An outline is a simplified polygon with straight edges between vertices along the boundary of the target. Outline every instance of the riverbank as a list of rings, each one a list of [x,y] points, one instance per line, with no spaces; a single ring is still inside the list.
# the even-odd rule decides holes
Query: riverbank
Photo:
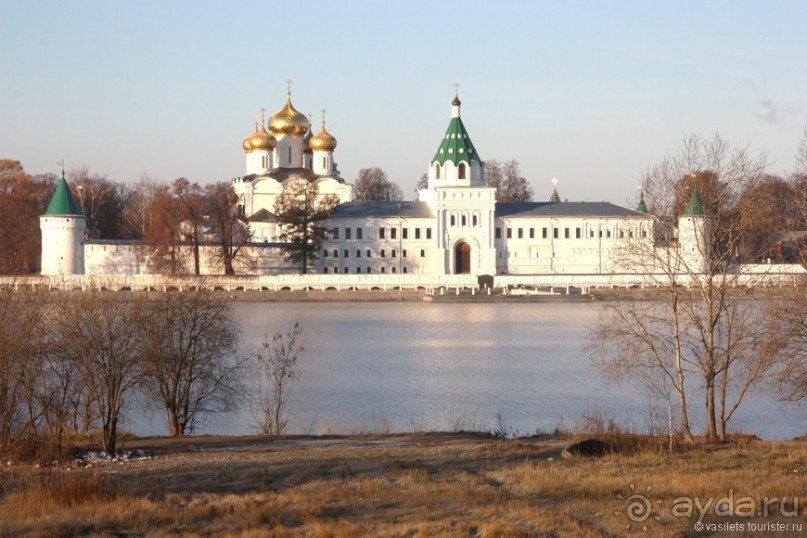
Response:
[[[478,434],[427,433],[383,436],[291,437],[274,440],[262,437],[196,437],[180,440],[157,438],[127,440],[123,449],[142,449],[155,457],[90,467],[6,467],[0,476],[0,535],[252,536],[556,536],[593,537],[629,535],[683,537],[717,535],[704,525],[782,525],[801,524],[803,535],[805,516],[793,517],[794,510],[803,511],[803,475],[807,470],[807,446],[798,440],[778,443],[746,440],[720,445],[693,444],[667,452],[665,439],[623,437],[605,439],[613,449],[603,457],[563,459],[563,449],[576,440],[565,436],[506,440]],[[696,499],[707,511],[699,529]],[[761,536],[782,534],[740,531],[733,536]],[[717,500],[730,498],[732,504],[715,513]]]

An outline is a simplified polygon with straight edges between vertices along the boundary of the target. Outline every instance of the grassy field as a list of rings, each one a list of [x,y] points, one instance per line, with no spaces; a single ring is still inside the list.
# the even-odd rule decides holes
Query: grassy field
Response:
[[[269,439],[257,437],[234,438],[146,439],[126,441],[124,449],[144,448],[157,454],[155,458],[87,467],[8,465],[0,474],[0,535],[5,536],[464,536],[724,536],[718,525],[735,524],[733,536],[795,536],[807,534],[807,442],[738,441],[722,445],[694,444],[666,452],[663,440],[626,437],[608,440],[615,450],[601,458],[561,458],[562,449],[575,439],[565,438],[503,440],[472,434],[412,434],[380,436]],[[702,528],[698,531],[698,511],[709,502]],[[767,497],[767,516],[744,517],[761,510]],[[685,512],[688,506],[695,510],[689,518]],[[729,499],[716,509],[719,498]]]

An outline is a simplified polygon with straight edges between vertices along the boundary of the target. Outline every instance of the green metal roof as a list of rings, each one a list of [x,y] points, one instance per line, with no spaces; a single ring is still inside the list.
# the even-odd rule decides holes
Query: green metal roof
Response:
[[[641,191],[640,194],[640,200],[639,202],[636,210],[643,213],[647,213],[648,212],[646,204],[644,198],[643,191]]]
[[[703,216],[704,214],[702,198],[696,181],[692,181],[691,188],[691,195],[688,203],[682,212],[682,216]]]
[[[463,161],[469,162],[476,161],[481,163],[481,159],[475,149],[468,135],[464,125],[460,117],[452,117],[445,135],[432,161],[433,162],[438,162],[442,165],[449,161],[458,164]]]
[[[62,176],[57,186],[53,196],[45,214],[48,215],[67,215],[82,216],[81,209],[72,195],[65,178],[64,172],[62,172]]]

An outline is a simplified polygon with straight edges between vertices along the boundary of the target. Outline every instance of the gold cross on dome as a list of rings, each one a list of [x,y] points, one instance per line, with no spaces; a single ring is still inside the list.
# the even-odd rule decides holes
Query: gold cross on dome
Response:
[[[293,82],[290,78],[286,80],[287,88],[287,96],[290,97],[291,91],[291,87]]]
[[[458,96],[458,90],[460,86],[460,84],[458,83],[454,83],[453,85],[455,89],[455,96]]]
[[[321,111],[322,115],[322,123],[323,129],[325,126],[325,121],[326,109],[322,109]]]

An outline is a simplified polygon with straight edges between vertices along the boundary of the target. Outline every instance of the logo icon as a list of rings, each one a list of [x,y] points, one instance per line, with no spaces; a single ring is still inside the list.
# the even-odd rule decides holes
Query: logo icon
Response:
[[[653,487],[649,485],[645,488],[645,494],[635,492],[635,486],[632,482],[630,485],[630,493],[626,496],[620,493],[615,497],[623,502],[624,506],[624,511],[630,521],[625,526],[625,530],[630,530],[633,524],[641,524],[642,531],[648,531],[648,526],[644,523],[651,518],[657,522],[661,520],[660,515],[654,513],[653,505],[660,505],[664,502],[659,499],[653,501],[648,497]],[[618,516],[622,514],[623,510],[616,510],[613,515]]]

